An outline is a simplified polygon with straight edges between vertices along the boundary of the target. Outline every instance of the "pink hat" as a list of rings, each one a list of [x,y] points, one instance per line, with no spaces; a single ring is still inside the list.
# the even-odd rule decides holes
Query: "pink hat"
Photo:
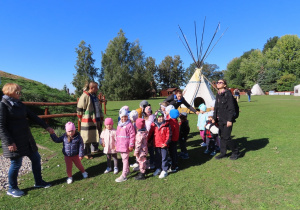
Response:
[[[148,106],[145,108],[145,112],[147,115],[151,115],[151,110],[152,112],[151,107],[152,106]]]
[[[113,125],[113,121],[112,118],[106,118],[104,124],[107,125]]]
[[[139,129],[141,129],[145,127],[145,120],[141,118],[138,118],[136,121],[136,127]]]
[[[67,122],[65,126],[65,128],[67,132],[73,130],[75,131],[76,129],[74,123],[70,122]]]

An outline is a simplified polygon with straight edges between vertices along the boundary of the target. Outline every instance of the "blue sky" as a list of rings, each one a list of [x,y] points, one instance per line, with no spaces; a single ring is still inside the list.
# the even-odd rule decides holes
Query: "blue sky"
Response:
[[[197,24],[199,40],[201,33],[204,19],[206,15],[206,30],[204,40],[204,48],[207,46],[219,21],[221,26],[216,39],[228,28],[226,33],[209,56],[205,62],[218,65],[222,71],[234,57],[240,57],[244,52],[254,49],[262,49],[268,39],[275,36],[282,36],[288,34],[295,34],[299,36],[300,30],[299,22],[300,18],[300,1],[282,0],[266,0],[236,1],[224,0],[204,1],[200,0],[194,1],[159,1],[155,0],[149,1],[116,1],[89,0],[85,1],[73,0],[0,0],[0,70],[38,81],[55,88],[62,89],[65,83],[73,92],[74,88],[71,84],[75,70],[76,55],[75,49],[82,40],[91,45],[96,61],[95,66],[101,68],[101,52],[104,52],[110,40],[116,37],[121,28],[130,42],[139,40],[146,57],[151,56],[155,58],[158,65],[167,55],[180,55],[184,63],[184,67],[188,67],[192,61],[178,37],[179,32],[178,24],[181,26],[196,54],[194,30],[194,20]]]

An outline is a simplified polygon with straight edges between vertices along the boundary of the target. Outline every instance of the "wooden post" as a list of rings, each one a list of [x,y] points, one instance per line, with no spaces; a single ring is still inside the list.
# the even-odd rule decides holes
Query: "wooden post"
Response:
[[[79,133],[81,129],[81,123],[78,117],[78,129]],[[78,97],[77,100],[77,104],[79,100],[79,99]],[[77,107],[76,106],[76,108],[77,108]]]
[[[49,108],[47,107],[45,107],[45,113],[43,114],[48,115],[49,113]],[[50,120],[47,119],[45,120],[48,125],[48,121]]]

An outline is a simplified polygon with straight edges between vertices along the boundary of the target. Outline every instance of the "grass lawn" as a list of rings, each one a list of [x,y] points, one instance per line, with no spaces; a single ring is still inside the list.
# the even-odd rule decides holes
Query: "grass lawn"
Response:
[[[83,160],[83,164],[89,174],[89,178],[84,180],[76,167],[73,168],[74,177],[74,183],[67,186],[64,159],[61,151],[62,145],[51,142],[48,134],[37,128],[32,129],[36,142],[46,148],[39,150],[42,157],[46,161],[43,165],[43,176],[45,180],[53,183],[53,187],[46,189],[33,189],[33,178],[32,173],[22,176],[19,187],[28,194],[20,198],[15,198],[6,195],[5,191],[0,191],[0,209],[23,209],[27,208],[52,209],[100,209],[164,209],[168,208],[178,209],[182,208],[213,209],[223,208],[234,209],[300,209],[299,164],[300,155],[299,150],[300,123],[297,123],[300,113],[300,97],[288,96],[252,96],[252,102],[247,102],[246,96],[242,96],[239,103],[241,112],[239,117],[234,125],[232,135],[238,143],[243,156],[234,162],[228,159],[216,160],[209,155],[203,154],[205,148],[200,148],[200,138],[196,126],[197,116],[191,113],[188,117],[191,128],[188,143],[190,159],[186,160],[179,159],[179,165],[181,170],[162,179],[152,176],[153,171],[149,172],[145,181],[136,181],[133,177],[136,173],[132,172],[127,182],[119,183],[114,181],[120,174],[103,174],[106,167],[106,157],[100,155],[92,160]],[[136,101],[121,101],[115,102],[109,101],[107,106],[108,110],[106,117],[113,117],[116,126],[118,110],[124,105],[128,105],[132,109],[137,109],[141,100]],[[148,100],[154,110],[158,108],[162,99]],[[130,162],[134,163],[134,158],[130,157]],[[119,166],[121,169],[121,161],[119,157]]]

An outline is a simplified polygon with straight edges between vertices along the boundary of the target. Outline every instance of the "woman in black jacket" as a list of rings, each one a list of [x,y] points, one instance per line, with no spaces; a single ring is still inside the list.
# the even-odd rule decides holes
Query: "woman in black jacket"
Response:
[[[6,194],[16,197],[21,197],[25,193],[19,189],[17,179],[19,170],[22,164],[22,156],[28,156],[32,163],[32,171],[34,176],[36,188],[49,188],[51,185],[42,179],[41,170],[41,160],[36,143],[31,133],[27,118],[38,124],[47,130],[50,134],[55,132],[54,130],[48,126],[45,122],[27,108],[20,100],[21,88],[18,84],[12,83],[8,83],[4,85],[2,90],[4,95],[0,104],[0,137],[2,142],[3,154],[5,158],[10,158],[11,162],[8,174],[9,188]]]
[[[219,134],[221,138],[220,143],[220,155],[219,155],[214,158],[219,159],[221,159],[226,157],[227,147],[227,145],[231,151],[232,149],[232,154],[230,157],[231,160],[235,160],[238,158],[239,154],[238,148],[236,143],[235,141],[231,139],[231,135],[233,123],[235,122],[234,115],[235,114],[234,99],[231,92],[227,89],[227,84],[225,80],[221,79],[217,82],[217,84],[218,92],[216,96],[216,99],[214,115],[214,119],[219,125]]]

